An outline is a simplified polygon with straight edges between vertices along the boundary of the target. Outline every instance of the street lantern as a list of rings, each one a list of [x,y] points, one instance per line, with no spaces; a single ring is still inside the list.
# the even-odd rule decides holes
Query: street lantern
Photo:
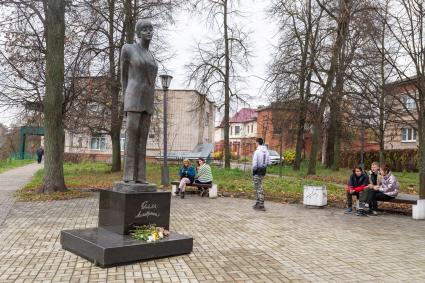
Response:
[[[172,79],[173,77],[169,75],[165,74],[164,75],[160,75],[162,87],[164,91],[168,90]]]
[[[163,145],[164,146],[163,153],[164,151],[163,160],[163,164],[161,172],[161,182],[163,186],[168,186],[169,184],[169,170],[168,166],[167,149],[167,98],[167,92],[169,88],[171,81],[173,77],[169,75],[165,74],[164,75],[160,75],[163,92]]]

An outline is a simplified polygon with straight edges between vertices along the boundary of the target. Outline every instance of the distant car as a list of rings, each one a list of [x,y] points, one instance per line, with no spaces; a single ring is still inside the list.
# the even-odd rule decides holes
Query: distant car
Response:
[[[281,160],[280,157],[279,153],[273,150],[268,150],[269,152],[270,160],[270,164],[273,165],[278,165],[282,159],[283,162],[283,156]]]

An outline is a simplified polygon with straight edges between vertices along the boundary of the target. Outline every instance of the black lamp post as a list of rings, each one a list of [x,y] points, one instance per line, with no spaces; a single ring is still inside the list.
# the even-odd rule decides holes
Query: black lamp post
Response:
[[[163,148],[164,153],[163,164],[161,172],[161,177],[162,185],[164,186],[168,186],[169,184],[169,172],[168,168],[167,149],[167,92],[169,88],[171,81],[173,77],[169,75],[165,74],[166,75],[160,75],[162,87],[163,89],[163,142],[164,150]]]

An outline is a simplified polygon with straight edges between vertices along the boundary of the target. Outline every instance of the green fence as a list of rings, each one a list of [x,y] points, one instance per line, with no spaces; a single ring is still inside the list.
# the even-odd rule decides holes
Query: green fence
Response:
[[[16,152],[9,155],[9,159],[14,160],[19,160],[23,159],[30,160],[35,160],[36,158],[36,154],[32,153],[26,152],[22,155],[21,153],[17,152]]]

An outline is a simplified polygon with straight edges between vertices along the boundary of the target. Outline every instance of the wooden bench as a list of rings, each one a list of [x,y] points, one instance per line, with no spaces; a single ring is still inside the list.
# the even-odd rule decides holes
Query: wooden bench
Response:
[[[188,191],[187,189],[190,188],[195,188],[197,189],[192,191],[198,192],[198,187],[208,189],[208,194],[209,198],[217,198],[217,195],[218,189],[216,184],[198,184],[192,183],[190,184],[186,184],[186,188],[186,192]],[[171,182],[172,188],[172,195],[175,196],[175,192],[177,191],[177,188],[180,183],[179,181],[173,181]]]
[[[384,201],[381,202],[383,202],[400,203],[416,205],[419,198],[419,196],[418,195],[402,194],[398,194],[396,198]]]
[[[424,203],[419,204],[419,196],[417,195],[403,194],[399,194],[396,198],[388,200],[382,202],[394,203],[411,204],[412,206],[412,218],[415,219],[425,219],[425,210]]]
[[[405,194],[398,194],[396,198],[391,199],[387,200],[381,200],[378,202],[400,203],[405,204],[409,204],[416,205],[419,198],[417,195]],[[357,201],[358,203],[358,200]],[[358,208],[358,205],[357,206]]]
[[[419,198],[419,196],[418,195],[404,194],[398,194],[396,198],[391,199],[387,200],[380,200],[379,202],[398,203],[403,204],[407,204],[416,205]],[[356,204],[357,210],[359,206],[359,201],[358,199]]]

